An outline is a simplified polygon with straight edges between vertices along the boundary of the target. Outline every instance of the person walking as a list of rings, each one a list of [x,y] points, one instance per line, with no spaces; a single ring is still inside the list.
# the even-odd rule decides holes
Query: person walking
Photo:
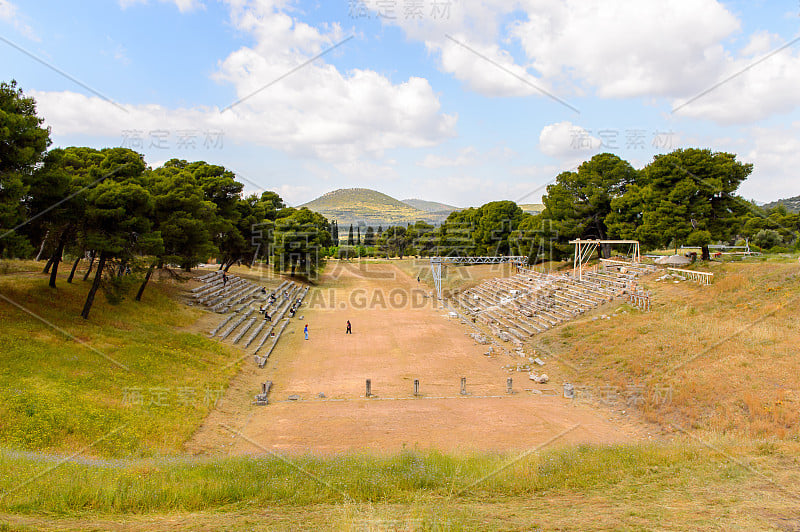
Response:
[[[308,325],[306,324],[304,328],[305,341],[309,339],[308,330]]]
[[[346,334],[352,334],[351,326],[351,322],[348,320],[347,319],[346,328]]]

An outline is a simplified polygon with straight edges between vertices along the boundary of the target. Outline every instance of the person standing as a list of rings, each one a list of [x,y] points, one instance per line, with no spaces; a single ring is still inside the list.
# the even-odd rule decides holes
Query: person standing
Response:
[[[309,339],[308,330],[308,324],[306,324],[304,328],[305,341]]]
[[[351,322],[348,320],[347,319],[346,328],[346,334],[352,334],[351,326]]]

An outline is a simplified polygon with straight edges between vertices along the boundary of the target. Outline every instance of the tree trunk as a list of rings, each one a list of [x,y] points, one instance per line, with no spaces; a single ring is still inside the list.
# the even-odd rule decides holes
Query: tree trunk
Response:
[[[53,260],[51,273],[49,283],[50,288],[56,288],[56,282],[58,267],[62,257],[66,239],[69,228],[65,228],[59,239],[59,241],[56,250],[53,255],[52,260]]]
[[[49,230],[48,230],[45,235],[40,246],[40,249],[37,255],[35,260],[38,262],[44,250],[49,234]]]
[[[150,266],[140,287],[135,298],[136,301],[141,301],[141,298],[147,284],[150,279],[156,265],[154,261]]]
[[[52,255],[48,260],[42,272],[43,274],[47,274],[51,272],[50,271],[54,259]]]
[[[67,283],[72,283],[72,281],[78,265],[81,259],[81,258],[80,254],[77,259],[75,261],[73,265],[69,276],[67,280]]]
[[[88,319],[89,313],[93,304],[96,293],[102,280],[102,275],[107,256],[106,251],[101,251],[96,272],[95,277],[89,292],[81,315],[83,319]]]
[[[94,262],[96,256],[96,252],[97,251],[93,250],[90,253],[90,262],[87,270],[83,278],[83,281],[86,281],[92,271]]]
[[[704,245],[701,247],[702,255],[702,260],[705,261],[710,261],[711,259],[708,245]]]

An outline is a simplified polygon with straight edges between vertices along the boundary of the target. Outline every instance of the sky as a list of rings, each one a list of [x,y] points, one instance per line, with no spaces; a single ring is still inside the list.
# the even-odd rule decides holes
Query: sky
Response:
[[[50,127],[53,146],[127,147],[142,153],[153,168],[172,158],[208,161],[234,170],[248,193],[273,189],[294,207],[337,188],[370,187],[399,199],[418,198],[466,207],[497,200],[537,203],[560,172],[573,169],[596,153],[611,151],[640,169],[656,155],[691,146],[731,152],[755,168],[739,193],[760,203],[800,194],[800,32],[800,1],[630,0],[341,0],[325,1],[245,0],[0,0],[0,81],[15,79]]]

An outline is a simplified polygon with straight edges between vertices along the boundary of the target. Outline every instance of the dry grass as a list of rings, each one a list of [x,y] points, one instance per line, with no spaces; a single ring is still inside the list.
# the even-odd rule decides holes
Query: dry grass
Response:
[[[772,263],[740,264],[714,265],[715,281],[710,287],[684,282],[678,284],[653,282],[653,276],[643,282],[645,288],[652,291],[654,304],[652,312],[642,313],[621,303],[597,311],[581,320],[549,332],[537,339],[556,357],[573,365],[575,370],[562,363],[558,376],[569,382],[595,387],[608,386],[624,389],[638,384],[645,387],[645,402],[640,406],[645,419],[667,426],[693,428],[752,436],[797,439],[800,401],[800,359],[797,354],[800,337],[796,310],[800,299],[797,265]],[[592,319],[602,314],[610,315],[613,319]]]
[[[482,264],[459,266],[451,265],[443,266],[442,270],[443,284],[443,291],[446,297],[452,292],[466,290],[481,283],[485,280],[512,275],[512,264]],[[413,278],[419,277],[420,281],[433,290],[434,285],[429,258],[409,258],[404,260],[392,261],[399,268]]]

